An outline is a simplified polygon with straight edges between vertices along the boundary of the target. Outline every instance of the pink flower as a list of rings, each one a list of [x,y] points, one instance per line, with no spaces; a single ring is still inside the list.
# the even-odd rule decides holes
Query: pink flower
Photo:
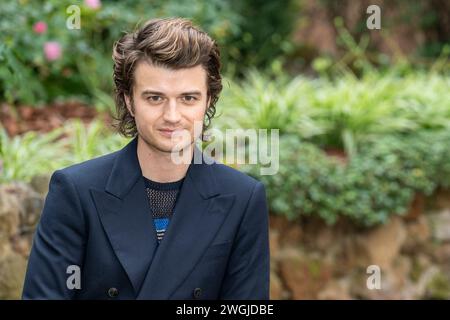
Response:
[[[59,43],[54,41],[49,41],[51,42],[46,42],[44,45],[44,52],[45,56],[48,61],[54,61],[60,58],[62,53],[62,51],[61,47]]]
[[[33,25],[33,31],[38,34],[41,34],[46,32],[47,28],[47,24],[45,22],[41,21],[37,22]]]
[[[101,0],[85,0],[84,2],[86,6],[92,9],[99,9],[101,6]]]

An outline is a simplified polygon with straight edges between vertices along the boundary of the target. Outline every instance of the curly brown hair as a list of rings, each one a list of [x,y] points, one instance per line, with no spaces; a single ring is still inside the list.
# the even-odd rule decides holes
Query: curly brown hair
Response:
[[[148,61],[153,64],[175,69],[187,68],[202,65],[207,74],[207,95],[210,100],[203,129],[205,130],[210,126],[211,120],[214,116],[216,111],[215,105],[222,89],[222,79],[220,73],[221,64],[220,59],[220,51],[218,45],[209,35],[192,24],[190,20],[182,18],[164,18],[162,19],[151,19],[134,32],[125,34],[114,45],[113,52],[114,70],[113,75],[115,86],[115,95],[116,113],[114,126],[119,133],[126,137],[134,137],[137,133],[135,120],[127,108],[125,97],[130,97],[132,103],[135,68],[140,61]]]

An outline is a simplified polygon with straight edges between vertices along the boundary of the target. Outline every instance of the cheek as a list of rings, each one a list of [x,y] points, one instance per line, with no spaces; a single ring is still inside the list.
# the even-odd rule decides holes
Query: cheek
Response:
[[[141,124],[147,123],[151,123],[156,119],[158,118],[158,112],[157,108],[151,108],[145,105],[141,104],[135,106],[135,117],[137,122],[141,122]]]
[[[198,121],[204,122],[203,121],[203,119],[205,114],[206,108],[202,106],[199,106],[191,109],[189,109],[188,116],[191,122]]]

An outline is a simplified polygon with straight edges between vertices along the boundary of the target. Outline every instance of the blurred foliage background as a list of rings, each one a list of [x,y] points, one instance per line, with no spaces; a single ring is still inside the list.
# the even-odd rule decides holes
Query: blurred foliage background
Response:
[[[272,176],[259,176],[259,166],[242,166],[238,168],[263,180],[267,188],[271,212],[293,219],[314,214],[328,223],[334,223],[342,216],[364,227],[386,222],[391,215],[404,213],[416,193],[431,194],[439,187],[450,187],[450,90],[449,67],[450,3],[444,0],[422,1],[373,1],[291,0],[269,1],[256,0],[126,1],[17,0],[0,4],[0,93],[2,126],[0,130],[0,182],[29,181],[35,176],[118,149],[128,141],[110,132],[110,115],[114,112],[111,51],[113,44],[124,31],[130,31],[151,17],[182,16],[191,19],[214,37],[222,48],[224,88],[213,125],[217,128],[272,128],[280,130],[280,172]],[[371,3],[381,6],[381,30],[368,30],[366,9]],[[81,29],[72,31],[66,27],[67,7],[77,4],[81,14]]]

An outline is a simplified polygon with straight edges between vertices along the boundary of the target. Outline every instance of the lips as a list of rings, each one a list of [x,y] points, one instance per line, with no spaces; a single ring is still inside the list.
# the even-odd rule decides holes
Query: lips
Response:
[[[181,129],[168,129],[164,128],[162,129],[158,129],[159,132],[163,135],[168,137],[172,136],[172,134],[178,131],[181,131]]]

